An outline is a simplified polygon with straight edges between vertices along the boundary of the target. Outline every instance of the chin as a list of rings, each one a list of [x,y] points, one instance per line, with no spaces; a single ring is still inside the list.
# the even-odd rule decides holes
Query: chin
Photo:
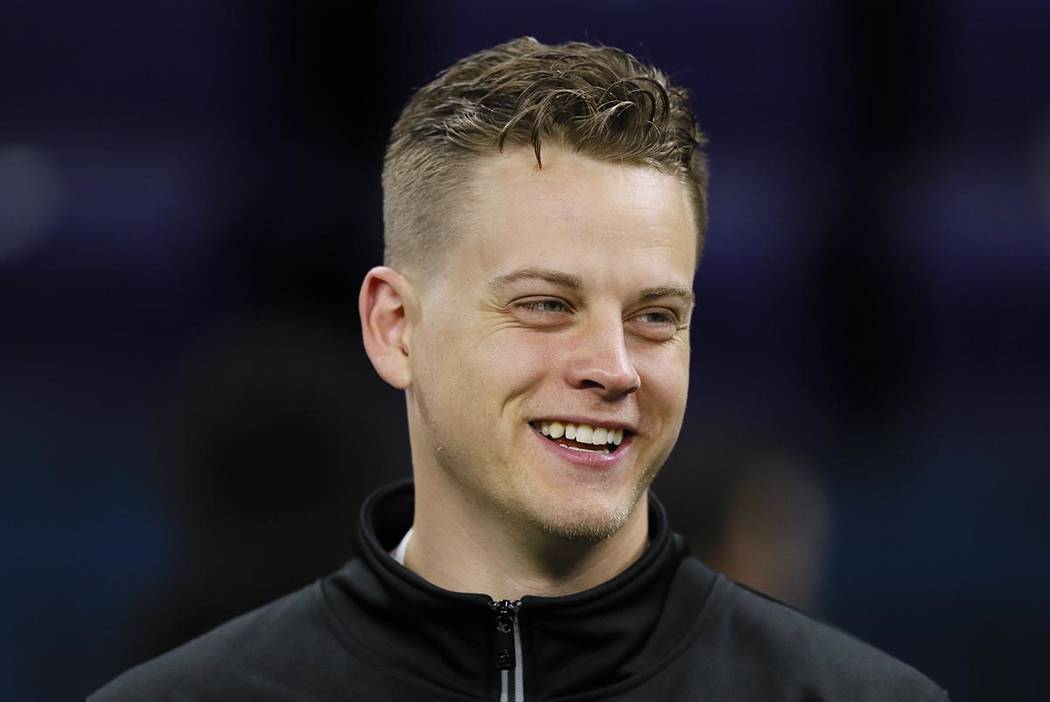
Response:
[[[613,536],[626,524],[637,505],[640,492],[631,491],[622,495],[580,495],[568,500],[549,499],[546,504],[528,509],[528,519],[545,533],[570,541],[600,542]]]

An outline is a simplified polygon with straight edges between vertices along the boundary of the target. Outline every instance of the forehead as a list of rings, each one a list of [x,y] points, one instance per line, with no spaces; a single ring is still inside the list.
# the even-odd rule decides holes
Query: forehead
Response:
[[[472,180],[472,197],[466,208],[456,259],[477,275],[499,274],[518,267],[533,266],[569,271],[594,284],[635,281],[646,285],[653,277],[672,278],[688,287],[695,266],[696,234],[688,191],[676,178],[651,168],[597,160],[556,145],[544,145],[542,169],[538,166],[532,148],[516,148],[499,155],[480,159]]]

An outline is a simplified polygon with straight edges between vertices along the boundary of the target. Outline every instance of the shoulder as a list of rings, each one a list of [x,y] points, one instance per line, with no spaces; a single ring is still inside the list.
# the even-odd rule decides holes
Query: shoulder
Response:
[[[129,670],[88,698],[90,702],[149,699],[247,699],[292,697],[295,680],[282,678],[281,669],[287,670],[290,659],[302,658],[304,663],[308,662],[307,650],[316,654],[339,644],[332,632],[319,587],[316,583],[232,620],[205,634],[157,658]]]
[[[844,632],[781,602],[745,587],[721,576],[713,588],[698,636],[702,649],[719,660],[728,683],[762,687],[761,699],[766,693],[789,697],[796,694],[802,699],[882,701],[905,700],[940,702],[947,699],[946,692],[912,667]]]

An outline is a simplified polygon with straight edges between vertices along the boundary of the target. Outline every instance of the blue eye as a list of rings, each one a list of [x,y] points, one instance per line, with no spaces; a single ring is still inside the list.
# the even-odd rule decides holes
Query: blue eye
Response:
[[[680,329],[679,318],[673,311],[656,309],[640,312],[631,318],[632,328],[641,336],[656,341],[666,341],[676,337]]]
[[[645,321],[650,323],[659,325],[666,324],[677,325],[676,321],[670,314],[662,312],[647,312],[639,316]]]
[[[652,310],[639,314],[636,318],[646,324],[657,326],[667,326],[677,328],[678,324],[678,319],[673,313],[666,311]]]

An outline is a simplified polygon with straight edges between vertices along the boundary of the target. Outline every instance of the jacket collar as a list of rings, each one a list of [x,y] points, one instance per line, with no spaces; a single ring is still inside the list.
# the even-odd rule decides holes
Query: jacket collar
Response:
[[[351,650],[394,675],[426,687],[478,698],[491,698],[499,688],[496,618],[486,594],[452,592],[436,587],[399,564],[389,555],[412,523],[414,500],[413,482],[405,481],[377,490],[364,503],[356,543],[357,558],[321,583],[325,596],[341,624]],[[656,666],[681,642],[701,609],[714,580],[712,572],[689,567],[689,583],[682,584],[679,571],[687,550],[681,535],[671,532],[664,507],[649,493],[649,547],[637,561],[611,580],[585,591],[562,597],[523,597],[518,614],[524,686],[529,699],[544,699],[595,690],[639,676]]]

